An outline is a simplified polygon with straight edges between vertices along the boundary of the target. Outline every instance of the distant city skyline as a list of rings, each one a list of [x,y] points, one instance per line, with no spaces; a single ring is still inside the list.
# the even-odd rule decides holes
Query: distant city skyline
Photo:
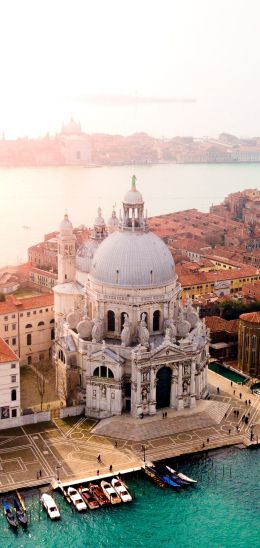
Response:
[[[26,135],[33,137],[41,136],[48,132],[55,133],[62,123],[72,116],[80,121],[84,130],[89,133],[96,132],[130,134],[141,130],[155,136],[192,135],[197,136],[210,135],[215,136],[223,131],[242,136],[255,136],[260,134],[259,122],[260,118],[260,77],[256,68],[259,64],[259,27],[260,5],[256,0],[234,2],[221,0],[214,5],[206,0],[170,0],[138,1],[98,0],[94,3],[87,0],[62,1],[38,0],[10,0],[0,6],[1,87],[0,94],[0,133],[4,132],[8,139]],[[100,97],[138,97],[134,102],[124,101],[118,104],[110,100],[100,101]],[[82,101],[83,97],[96,98],[95,103]],[[139,98],[159,98],[154,102],[148,102]],[[171,102],[181,99],[186,102]],[[195,103],[184,100],[194,99]]]

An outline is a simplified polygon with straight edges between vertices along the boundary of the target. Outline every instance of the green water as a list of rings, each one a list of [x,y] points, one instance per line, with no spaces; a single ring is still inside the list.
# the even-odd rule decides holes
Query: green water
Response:
[[[216,362],[211,362],[209,365],[209,369],[219,374],[232,381],[237,383],[242,384],[246,381],[246,378],[239,374],[227,368]]]
[[[136,497],[132,504],[91,511],[81,514],[74,513],[64,500],[57,494],[56,499],[60,505],[62,517],[61,522],[51,522],[41,510],[37,496],[28,498],[27,505],[31,513],[32,521],[26,533],[20,528],[17,534],[10,530],[3,516],[0,514],[0,523],[1,531],[0,546],[5,548],[24,547],[38,548],[43,547],[53,548],[70,547],[80,548],[92,546],[99,548],[111,547],[122,548],[126,547],[155,548],[159,547],[196,548],[206,547],[237,548],[259,546],[260,531],[259,524],[260,499],[259,495],[260,477],[260,450],[232,449],[212,453],[207,456],[195,457],[187,462],[178,461],[179,467],[198,481],[198,486],[177,493],[169,489],[161,489],[152,484],[141,473],[128,478],[128,484],[131,491]]]

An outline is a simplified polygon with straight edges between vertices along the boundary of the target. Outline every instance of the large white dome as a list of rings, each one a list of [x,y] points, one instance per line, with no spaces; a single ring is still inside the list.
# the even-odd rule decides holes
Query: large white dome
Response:
[[[126,287],[134,287],[139,288],[166,285],[173,282],[176,278],[174,261],[168,248],[164,242],[152,232],[145,232],[117,231],[106,238],[100,245],[93,258],[90,274],[93,279],[101,283]]]

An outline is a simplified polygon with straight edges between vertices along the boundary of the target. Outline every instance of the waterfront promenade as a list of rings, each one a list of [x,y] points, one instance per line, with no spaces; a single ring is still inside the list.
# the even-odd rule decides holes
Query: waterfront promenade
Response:
[[[58,479],[65,483],[96,477],[98,470],[100,476],[109,474],[109,466],[113,466],[113,473],[130,471],[141,467],[145,453],[146,460],[157,460],[237,444],[250,445],[251,425],[256,438],[260,424],[260,396],[252,395],[248,386],[239,386],[209,370],[208,376],[211,394],[210,401],[200,402],[197,409],[193,412],[189,409],[181,411],[167,410],[167,418],[162,418],[163,410],[158,411],[157,416],[141,419],[133,419],[128,414],[98,422],[82,417],[69,418],[64,420],[55,419],[51,422],[0,431],[0,492],[5,492],[16,487],[34,486],[52,482]],[[250,413],[248,425],[242,421],[242,415]],[[99,454],[102,462],[96,461]],[[245,400],[252,402],[246,406]],[[238,418],[234,411],[238,411]]]

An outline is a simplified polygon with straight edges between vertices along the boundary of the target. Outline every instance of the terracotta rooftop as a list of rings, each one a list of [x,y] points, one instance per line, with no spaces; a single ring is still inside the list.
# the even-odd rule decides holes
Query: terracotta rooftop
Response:
[[[20,299],[14,298],[16,297],[11,297],[7,300],[3,302],[0,302],[0,315],[3,314],[13,312],[38,308],[53,305],[54,301],[54,296],[51,292],[47,294],[44,294],[37,296]]]
[[[231,333],[237,333],[238,331],[238,327],[239,321],[238,319],[229,321],[222,318],[218,316],[209,316],[205,318],[205,319],[207,327],[209,328],[211,332],[215,332],[224,331]]]
[[[240,319],[247,322],[260,324],[260,311],[256,312],[247,313],[240,315]]]
[[[0,336],[0,363],[4,363],[12,361],[17,361],[19,358],[17,356],[5,342]]]
[[[193,274],[188,274],[178,265],[176,265],[176,271],[178,275],[180,281],[183,286],[192,285],[197,285],[203,283],[211,283],[218,282],[224,280],[228,280],[239,279],[249,277],[255,277],[260,275],[259,270],[255,268],[250,266],[239,269],[223,270],[218,270],[214,272],[198,272]]]

